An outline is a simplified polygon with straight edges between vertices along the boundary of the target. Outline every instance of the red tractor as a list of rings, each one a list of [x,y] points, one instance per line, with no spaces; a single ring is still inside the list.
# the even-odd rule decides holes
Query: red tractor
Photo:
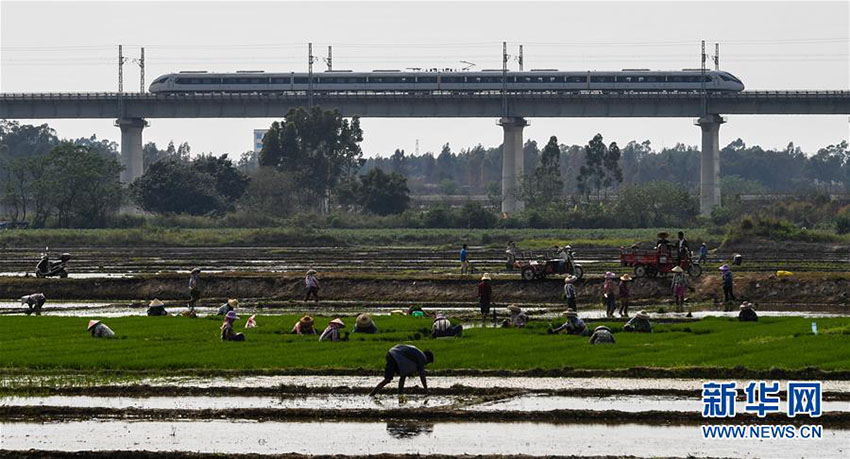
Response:
[[[700,265],[694,262],[690,251],[685,249],[679,257],[675,248],[668,244],[660,243],[656,249],[640,249],[635,246],[629,249],[621,248],[620,259],[621,266],[633,266],[635,277],[653,277],[669,273],[675,266],[679,266],[692,277],[698,277],[703,273]]]

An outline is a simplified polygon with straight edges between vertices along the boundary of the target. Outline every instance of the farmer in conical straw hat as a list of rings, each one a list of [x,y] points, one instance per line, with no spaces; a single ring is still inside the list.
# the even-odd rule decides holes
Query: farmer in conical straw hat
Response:
[[[330,322],[319,338],[319,341],[331,341],[335,342],[344,340],[341,336],[340,330],[346,326],[340,318],[336,318],[330,321]]]
[[[374,334],[378,332],[378,329],[374,323],[370,315],[365,313],[361,313],[363,314],[358,315],[356,319],[355,330],[354,328],[353,333],[361,333]]]
[[[482,320],[485,322],[491,308],[492,298],[492,291],[491,278],[488,273],[484,273],[478,286],[477,291],[477,296],[479,301],[479,305],[482,316]]]
[[[629,284],[632,280],[632,278],[628,273],[620,276],[619,289],[620,306],[618,311],[621,317],[628,317],[628,310],[630,298],[630,291]]]
[[[685,291],[687,287],[687,280],[684,273],[684,269],[680,266],[675,266],[671,271],[673,275],[671,283],[671,288],[674,298],[677,312],[682,312],[684,303]]]
[[[310,315],[305,315],[294,325],[291,332],[292,334],[305,335],[310,334],[314,335],[318,334],[314,326],[314,320]]]
[[[501,326],[504,328],[509,328],[513,327],[518,328],[523,328],[527,323],[529,319],[527,314],[522,311],[521,307],[511,304],[507,308],[511,316],[507,319],[503,320]]]
[[[228,312],[233,311],[238,307],[239,303],[237,299],[232,298],[227,300],[224,304],[221,305],[216,315],[224,315]]]
[[[616,281],[617,277],[615,273],[611,272],[606,272],[603,285],[603,296],[606,307],[606,317],[613,318],[616,307],[616,295],[617,285]]]
[[[99,338],[114,338],[115,334],[109,327],[104,324],[99,320],[90,320],[88,324],[87,330],[90,332],[92,337]]]
[[[164,316],[168,314],[164,306],[163,302],[156,298],[150,302],[149,307],[147,311],[147,316]]]
[[[740,311],[738,317],[738,321],[758,321],[758,316],[755,311],[753,303],[745,302],[740,305]]]
[[[594,329],[594,331],[589,340],[589,344],[614,344],[615,340],[613,334],[610,329],[606,326],[599,326]]]
[[[190,272],[189,287],[190,300],[188,306],[190,310],[194,310],[195,307],[201,296],[201,292],[199,286],[199,276],[201,272],[200,268],[196,267]]]
[[[577,277],[573,275],[567,275],[564,280],[565,283],[564,288],[564,293],[567,303],[569,309],[577,310],[576,303],[576,289],[574,284],[577,279]]]
[[[636,316],[628,321],[624,326],[624,331],[631,332],[635,332],[652,333],[652,326],[649,320],[650,317],[646,311],[640,311]]]
[[[566,319],[565,323],[559,327],[547,330],[547,333],[552,334],[556,334],[563,331],[570,335],[578,335],[589,336],[590,334],[584,321],[579,318],[577,312],[572,309],[568,309],[565,313]]]
[[[233,325],[235,321],[239,318],[235,311],[230,311],[225,314],[225,317],[223,323],[221,327],[221,341],[245,341],[245,335],[242,333],[235,333],[233,329]]]
[[[432,324],[432,337],[435,338],[462,336],[463,325],[458,325],[452,326],[451,322],[446,315],[442,313],[438,313]]]
[[[719,269],[722,274],[722,284],[724,296],[724,302],[735,301],[736,299],[733,293],[733,276],[730,268],[728,264],[723,264]]]

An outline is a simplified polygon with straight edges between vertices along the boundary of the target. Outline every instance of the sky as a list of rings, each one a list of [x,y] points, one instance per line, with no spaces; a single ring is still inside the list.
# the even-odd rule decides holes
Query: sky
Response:
[[[0,92],[104,92],[117,90],[117,44],[123,44],[125,57],[138,58],[141,46],[145,47],[146,87],[158,75],[184,70],[233,71],[240,70],[307,71],[307,42],[318,58],[315,70],[324,70],[328,45],[333,46],[333,69],[367,70],[416,67],[462,68],[473,62],[477,70],[501,67],[502,40],[507,42],[510,57],[516,58],[518,45],[523,45],[524,69],[553,68],[564,70],[618,70],[630,67],[669,70],[700,67],[700,40],[706,40],[708,53],[714,55],[714,42],[720,45],[720,68],[739,77],[749,90],[850,89],[850,1],[825,2],[711,2],[689,1],[665,2],[338,2],[49,2],[0,0]],[[397,147],[412,152],[438,151],[448,141],[454,151],[478,145],[499,146],[503,136],[495,118],[446,119],[434,118],[412,119],[363,118],[364,141],[361,145],[366,156],[389,156]],[[701,135],[692,118],[530,118],[524,136],[544,144],[552,134],[565,144],[584,144],[598,132],[608,141],[650,140],[656,149],[681,143],[697,146]],[[819,148],[849,139],[850,119],[846,116],[736,116],[728,116],[720,132],[721,146],[741,137],[746,143],[783,149],[790,141],[812,154]],[[169,140],[189,142],[194,153],[230,154],[234,158],[252,147],[252,129],[267,128],[274,119],[151,119],[143,138],[164,147]],[[31,124],[47,122],[64,138],[96,136],[120,141],[120,133],[109,119],[86,120],[23,120]],[[124,91],[139,91],[139,66],[131,61],[124,65]],[[512,59],[510,68],[516,70],[518,63]]]

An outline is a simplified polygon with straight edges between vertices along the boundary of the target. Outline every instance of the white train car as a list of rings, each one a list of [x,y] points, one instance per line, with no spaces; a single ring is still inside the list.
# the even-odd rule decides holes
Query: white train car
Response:
[[[412,92],[432,93],[439,92],[487,93],[506,89],[512,92],[692,92],[702,90],[701,72],[697,70],[669,71],[653,71],[643,70],[564,72],[553,70],[535,70],[527,72],[508,72],[503,78],[502,71],[458,72],[404,72],[392,70],[378,70],[370,72],[337,71],[313,73],[312,78],[306,73],[267,73],[258,71],[230,73],[185,72],[162,75],[153,81],[149,89],[151,93],[215,93],[300,92],[311,90],[317,93],[375,92],[375,93]],[[704,86],[708,92],[741,92],[744,88],[743,82],[729,73],[721,71],[706,71]]]

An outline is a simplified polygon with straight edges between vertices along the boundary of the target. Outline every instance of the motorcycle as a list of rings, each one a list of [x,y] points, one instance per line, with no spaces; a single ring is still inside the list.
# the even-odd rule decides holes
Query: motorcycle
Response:
[[[64,253],[60,255],[60,260],[51,262],[49,259],[49,254],[47,250],[41,255],[41,259],[37,265],[35,273],[36,277],[41,278],[56,276],[62,278],[67,278],[68,274],[66,268],[67,263],[72,256],[68,253]]]

